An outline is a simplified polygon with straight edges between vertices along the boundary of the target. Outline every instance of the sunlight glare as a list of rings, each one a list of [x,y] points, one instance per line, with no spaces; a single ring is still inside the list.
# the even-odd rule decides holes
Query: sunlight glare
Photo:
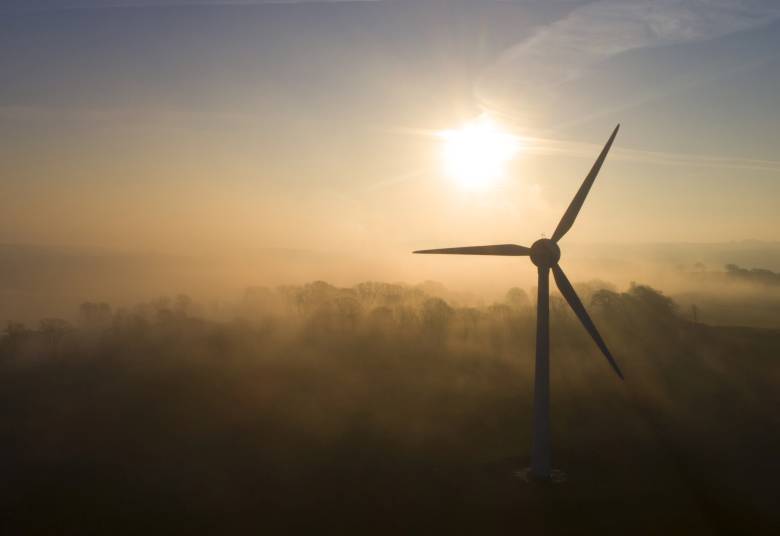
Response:
[[[439,133],[439,137],[443,140],[442,157],[445,173],[458,182],[461,187],[470,190],[478,190],[487,188],[504,175],[507,165],[520,149],[519,139],[511,134],[503,130],[494,122],[485,115],[455,130],[447,130]]]

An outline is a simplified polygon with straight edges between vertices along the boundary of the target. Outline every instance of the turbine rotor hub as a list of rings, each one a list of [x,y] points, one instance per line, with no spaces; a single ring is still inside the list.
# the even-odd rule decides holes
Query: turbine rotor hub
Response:
[[[560,249],[556,243],[552,240],[544,238],[536,241],[531,247],[530,256],[532,262],[539,267],[551,267],[559,262],[560,256]]]

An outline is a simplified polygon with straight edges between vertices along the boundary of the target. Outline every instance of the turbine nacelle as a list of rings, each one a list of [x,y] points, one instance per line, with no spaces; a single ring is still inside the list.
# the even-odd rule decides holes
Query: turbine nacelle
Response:
[[[530,259],[537,267],[544,268],[550,268],[559,262],[561,254],[559,246],[554,241],[550,239],[543,238],[533,243],[530,249]]]

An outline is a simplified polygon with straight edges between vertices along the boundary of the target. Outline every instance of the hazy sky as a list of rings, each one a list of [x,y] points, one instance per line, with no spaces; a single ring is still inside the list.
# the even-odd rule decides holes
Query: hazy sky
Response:
[[[186,252],[275,247],[328,251],[401,252],[416,248],[503,242],[529,243],[552,230],[615,123],[622,123],[621,134],[568,241],[711,241],[780,238],[780,6],[774,1],[703,0],[619,1],[324,1],[320,2],[4,0],[0,14],[0,242],[95,245],[118,248]],[[505,179],[481,191],[464,191],[441,171],[439,130],[454,128],[486,111],[526,141]]]

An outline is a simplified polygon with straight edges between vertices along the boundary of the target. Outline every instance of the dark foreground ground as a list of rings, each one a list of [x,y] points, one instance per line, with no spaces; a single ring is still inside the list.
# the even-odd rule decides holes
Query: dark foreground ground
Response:
[[[176,309],[116,318],[108,326],[73,329],[9,330],[0,343],[0,499],[2,534],[289,533],[614,534],[777,534],[780,530],[780,394],[780,331],[714,327],[686,323],[652,296],[628,293],[595,302],[594,315],[626,372],[627,382],[620,384],[568,312],[553,305],[553,421],[555,464],[566,471],[569,481],[555,485],[529,484],[513,475],[527,464],[530,436],[533,313],[524,305],[467,312],[424,301],[410,318],[400,309],[354,315],[342,306],[327,313],[303,311],[297,321],[259,314],[237,322],[210,322]]]

